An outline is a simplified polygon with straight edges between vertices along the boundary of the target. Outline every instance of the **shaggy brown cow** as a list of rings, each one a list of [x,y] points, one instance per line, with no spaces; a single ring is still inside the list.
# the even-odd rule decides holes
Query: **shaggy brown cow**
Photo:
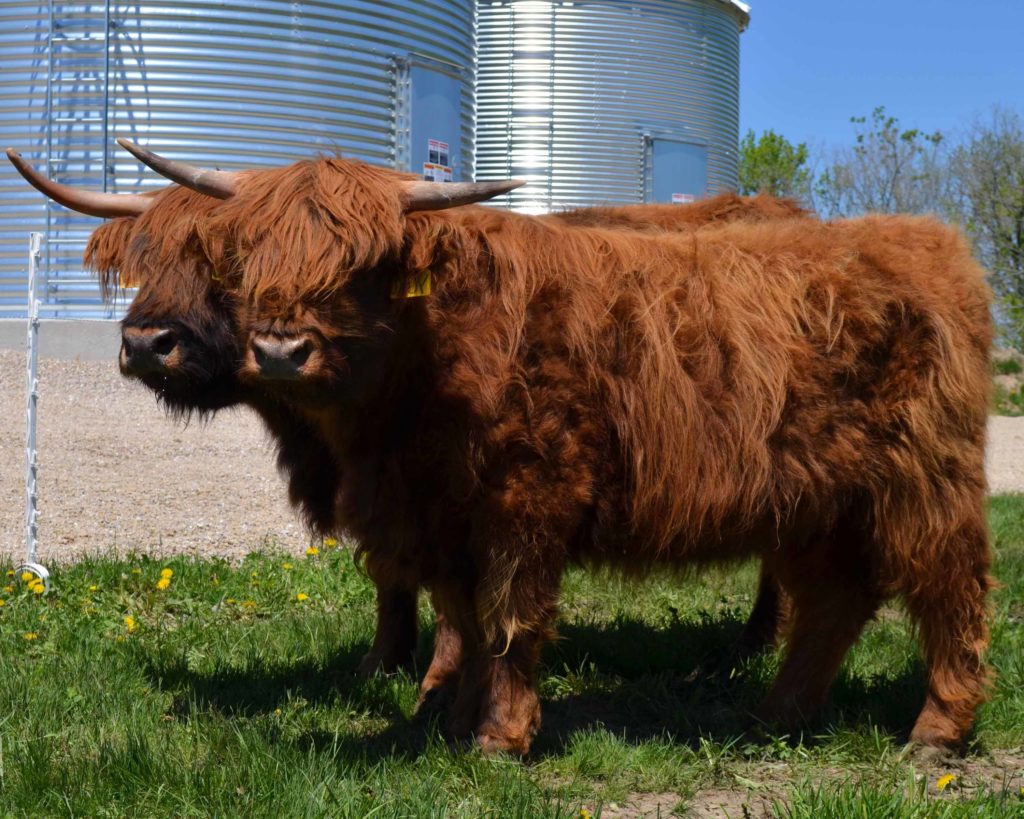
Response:
[[[30,182],[71,207],[108,216],[133,215],[106,223],[94,232],[86,251],[86,264],[101,273],[101,282],[108,291],[122,283],[140,288],[123,321],[121,372],[146,384],[173,414],[209,413],[240,404],[249,405],[261,417],[277,447],[279,468],[289,481],[289,496],[313,531],[328,535],[333,529],[332,507],[339,468],[310,426],[284,404],[238,382],[235,376],[240,354],[236,346],[230,292],[219,284],[231,271],[215,272],[195,241],[196,223],[206,217],[218,200],[190,190],[173,186],[142,201],[137,197],[63,191],[35,175],[22,161],[14,162]],[[683,231],[720,221],[774,219],[808,215],[796,203],[764,196],[743,198],[727,194],[685,206],[635,206],[583,209],[548,217],[565,224],[618,226],[622,228]],[[375,643],[360,665],[364,673],[379,668],[391,670],[409,662],[416,643],[416,590],[380,588]],[[770,579],[762,577],[756,604],[738,645],[741,654],[751,653],[774,641],[779,620],[777,591]],[[450,664],[457,664],[458,643],[440,620],[438,644]]]
[[[658,564],[685,566],[760,555],[794,600],[795,616],[784,664],[761,710],[766,718],[791,721],[819,706],[843,657],[884,598],[902,596],[923,644],[929,678],[927,699],[910,736],[926,744],[956,744],[969,729],[985,688],[986,595],[990,585],[982,466],[991,335],[986,286],[959,234],[927,218],[878,217],[827,225],[808,220],[722,226],[683,236],[562,227],[551,221],[476,208],[417,214],[422,194],[403,176],[353,162],[324,158],[235,180],[231,197],[202,225],[209,254],[241,263],[242,324],[250,329],[244,376],[268,390],[275,388],[317,425],[344,466],[339,501],[343,523],[357,537],[369,574],[431,587],[436,604],[457,630],[466,652],[453,716],[486,749],[526,752],[541,720],[533,669],[555,612],[560,574],[572,562],[610,564],[635,573]],[[402,298],[410,284],[424,285],[430,275],[430,296]]]

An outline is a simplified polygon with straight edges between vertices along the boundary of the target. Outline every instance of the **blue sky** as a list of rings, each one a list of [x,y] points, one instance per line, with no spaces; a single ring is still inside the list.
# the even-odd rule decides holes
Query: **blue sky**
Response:
[[[852,141],[851,115],[869,115],[874,106],[883,105],[906,127],[949,132],[962,128],[997,102],[1024,114],[1024,0],[824,0],[749,0],[753,12],[750,26],[741,37],[741,135],[751,128],[758,132],[771,128],[795,142],[806,141],[813,148],[843,145]]]

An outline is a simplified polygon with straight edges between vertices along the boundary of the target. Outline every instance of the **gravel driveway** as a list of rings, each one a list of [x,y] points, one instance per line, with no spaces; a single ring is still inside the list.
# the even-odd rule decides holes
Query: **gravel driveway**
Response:
[[[271,450],[256,418],[247,411],[224,412],[208,424],[194,423],[186,428],[166,418],[146,389],[121,378],[113,361],[84,362],[43,359],[40,364],[39,461],[40,557],[44,560],[64,559],[111,549],[144,551],[152,554],[193,553],[238,557],[269,541],[288,551],[301,552],[308,544],[308,537],[285,501],[284,484],[274,468]],[[22,557],[24,509],[24,353],[0,351],[0,555]],[[1024,418],[992,417],[987,473],[992,492],[1024,491]]]

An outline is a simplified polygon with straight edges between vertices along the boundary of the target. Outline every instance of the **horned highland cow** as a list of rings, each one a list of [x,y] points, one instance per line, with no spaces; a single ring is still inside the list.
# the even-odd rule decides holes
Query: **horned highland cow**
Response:
[[[333,502],[339,468],[312,427],[282,402],[238,381],[235,373],[239,360],[231,293],[195,241],[197,221],[204,219],[219,200],[187,188],[172,186],[141,202],[138,197],[87,194],[86,213],[100,208],[105,216],[133,215],[106,223],[93,233],[86,251],[86,265],[99,272],[106,291],[125,284],[139,289],[122,322],[121,372],[146,384],[170,413],[182,416],[211,413],[239,405],[249,406],[260,416],[277,448],[279,468],[289,481],[289,497],[313,532],[326,535],[334,532]],[[684,206],[632,206],[579,209],[553,215],[549,218],[568,225],[620,227],[624,229],[686,231],[725,221],[795,218],[809,215],[793,201],[765,196],[747,197],[725,194]],[[378,669],[390,671],[410,662],[416,643],[416,590],[379,588],[377,627],[374,644],[359,668],[365,673]],[[763,576],[753,612],[735,649],[742,657],[774,643],[780,624],[779,601],[775,584]],[[458,640],[440,617],[438,643],[453,663],[458,664]],[[46,194],[60,196],[60,188],[39,177],[19,158],[15,163],[26,178]],[[64,204],[81,208],[82,191],[65,191]]]
[[[845,654],[884,599],[901,596],[921,639],[930,683],[911,738],[929,745],[961,742],[985,691],[986,595],[990,585],[982,467],[991,337],[987,287],[960,234],[930,219],[880,216],[824,225],[808,219],[728,224],[681,235],[559,225],[554,221],[478,208],[445,208],[445,197],[400,174],[344,160],[322,159],[233,178],[219,193],[228,197],[201,226],[207,255],[239,263],[237,325],[247,333],[241,379],[278,394],[317,427],[342,467],[338,507],[371,576],[430,587],[436,607],[462,640],[461,666],[429,670],[424,686],[456,685],[452,728],[473,735],[484,749],[526,752],[541,722],[534,667],[555,615],[561,572],[571,563],[610,565],[635,574],[659,565],[685,567],[758,555],[793,600],[794,613],[784,662],[760,712],[766,720],[791,722],[819,707]]]

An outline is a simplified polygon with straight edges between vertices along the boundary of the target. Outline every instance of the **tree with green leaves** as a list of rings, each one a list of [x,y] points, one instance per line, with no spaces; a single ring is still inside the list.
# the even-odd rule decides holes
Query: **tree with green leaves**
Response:
[[[819,211],[825,216],[854,216],[866,213],[912,213],[941,212],[946,196],[947,175],[944,171],[943,136],[940,132],[926,133],[917,129],[903,129],[896,117],[887,114],[883,105],[874,109],[870,117],[855,117],[850,120],[855,125],[855,141],[853,147],[838,149],[831,164],[819,177],[814,187],[815,203]]]
[[[989,281],[1000,301],[997,317],[1007,340],[1019,349],[1024,348],[1024,126],[1018,113],[996,107],[988,121],[977,121],[962,143],[951,154],[949,164],[952,185],[949,200],[950,215],[959,220],[971,238],[978,258],[990,273]]]
[[[739,167],[739,193],[746,195],[764,192],[777,196],[786,196],[807,199],[810,192],[811,172],[807,166],[808,149],[805,143],[795,145],[772,130],[767,130],[758,137],[750,129],[740,142]]]

